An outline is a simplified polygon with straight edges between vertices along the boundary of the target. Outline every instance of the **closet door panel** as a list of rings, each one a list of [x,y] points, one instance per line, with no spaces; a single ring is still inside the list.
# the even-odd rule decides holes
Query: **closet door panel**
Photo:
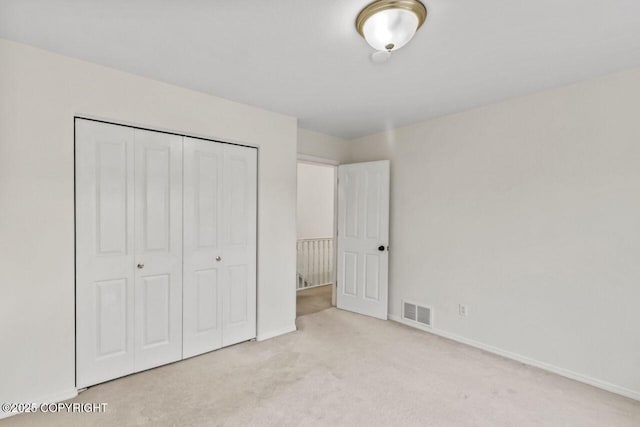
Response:
[[[249,289],[247,265],[236,265],[228,268],[228,287],[229,291],[228,306],[227,327],[237,325],[241,325],[247,322],[250,302],[248,299],[248,287]]]
[[[171,333],[171,306],[170,301],[171,297],[170,276],[168,275],[144,276],[139,286],[143,295],[143,302],[141,316],[144,320],[143,322],[144,328],[142,336],[142,348],[146,349],[160,345],[166,345],[170,343]]]
[[[196,271],[194,272],[195,284],[195,295],[197,303],[193,312],[196,316],[194,316],[196,333],[200,334],[204,334],[209,332],[219,332],[220,328],[218,304],[220,300],[219,295],[219,290],[218,269],[212,268]],[[218,348],[220,345],[219,339],[217,338],[210,341],[213,347]]]
[[[222,325],[223,323],[222,344],[225,346],[255,338],[256,334],[256,219],[257,197],[257,149],[226,144],[224,148],[224,202],[223,221],[225,225],[223,231],[224,273]]]
[[[223,144],[185,137],[184,144],[184,271],[183,279],[184,289],[184,314],[183,335],[184,339],[183,356],[189,357],[222,347],[222,288],[224,279],[221,238],[223,230],[222,218],[223,206]]]
[[[77,387],[82,388],[131,373],[134,369],[134,316],[133,297],[134,287],[133,254],[134,244],[133,240],[134,194],[133,166],[134,156],[133,145],[134,131],[129,128],[76,118],[76,351]]]
[[[135,370],[139,371],[181,359],[182,355],[182,137],[158,132],[135,130],[135,320]]]

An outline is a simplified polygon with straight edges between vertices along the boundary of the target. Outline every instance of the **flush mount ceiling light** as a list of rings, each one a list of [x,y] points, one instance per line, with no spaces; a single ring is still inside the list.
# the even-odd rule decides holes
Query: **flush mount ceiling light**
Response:
[[[357,30],[369,44],[378,51],[382,52],[388,57],[392,51],[398,50],[411,40],[415,33],[423,24],[427,15],[426,7],[419,0],[377,0],[365,7],[359,14],[356,20],[356,26]]]

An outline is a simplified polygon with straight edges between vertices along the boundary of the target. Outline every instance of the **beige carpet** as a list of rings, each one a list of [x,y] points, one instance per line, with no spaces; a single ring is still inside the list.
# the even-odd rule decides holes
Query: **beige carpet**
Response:
[[[318,312],[327,309],[331,307],[332,287],[334,285],[326,285],[307,289],[296,291],[296,315],[297,317]]]
[[[249,342],[93,387],[74,400],[86,402],[108,402],[107,414],[30,414],[17,416],[0,421],[0,426],[48,425],[61,426],[114,425],[335,426],[518,426],[588,426],[609,427],[640,426],[640,403],[604,391],[388,321],[380,321],[333,308],[298,318],[299,331],[263,342]]]

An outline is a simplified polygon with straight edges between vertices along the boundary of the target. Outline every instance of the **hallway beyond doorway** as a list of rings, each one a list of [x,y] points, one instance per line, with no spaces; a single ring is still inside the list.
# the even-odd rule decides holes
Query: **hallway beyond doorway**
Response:
[[[296,292],[297,297],[296,316],[298,317],[318,312],[329,308],[331,307],[332,285],[330,283],[329,285],[314,287],[313,288],[300,290]]]

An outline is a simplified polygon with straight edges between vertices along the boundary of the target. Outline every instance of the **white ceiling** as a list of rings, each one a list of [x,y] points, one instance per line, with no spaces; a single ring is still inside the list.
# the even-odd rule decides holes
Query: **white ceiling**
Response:
[[[350,138],[386,129],[627,68],[640,67],[640,0],[425,0],[429,18],[411,43],[395,53],[389,62],[376,65],[369,60],[370,48],[353,27],[357,13],[369,0],[40,0],[0,0],[0,36],[74,57],[298,117],[301,127]]]

